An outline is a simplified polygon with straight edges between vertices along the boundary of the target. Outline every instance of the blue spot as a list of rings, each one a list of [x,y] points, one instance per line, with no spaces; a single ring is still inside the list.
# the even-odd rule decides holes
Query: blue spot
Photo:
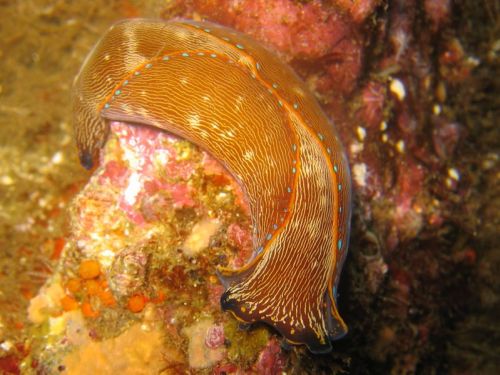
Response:
[[[334,165],[334,170],[337,174],[338,171],[338,169],[337,165]]]
[[[278,225],[276,224],[275,225],[274,223],[273,228],[275,231],[278,227]]]
[[[121,94],[121,90],[116,90],[115,92],[115,96],[116,94],[117,96]]]
[[[105,109],[109,108],[110,106],[109,102],[108,104],[107,102],[104,106]]]
[[[295,151],[297,150],[297,147],[294,143],[292,146],[292,150]]]
[[[338,190],[341,191],[342,189],[342,185],[340,184],[338,184]]]
[[[337,244],[338,250],[341,250],[342,246],[342,239],[339,239]]]
[[[134,74],[135,75],[137,76],[140,75],[140,71],[135,71]]]
[[[145,68],[146,67],[148,69],[152,67],[152,65],[153,64],[150,63],[146,64]]]
[[[257,70],[260,70],[261,68],[261,66],[259,62],[257,62],[256,65]]]
[[[292,173],[296,174],[294,173],[296,173],[296,168],[294,167],[292,167]]]
[[[273,82],[272,86],[274,89],[278,88],[278,84],[274,83]]]
[[[334,286],[333,289],[333,295],[335,299],[337,294],[336,286]]]
[[[294,109],[298,109],[298,104],[296,103],[294,103],[293,106]]]
[[[180,54],[184,57],[189,57],[189,53],[184,52],[185,53]]]
[[[263,250],[263,246],[260,246],[259,248],[258,246],[257,253],[261,253]]]
[[[243,51],[244,47],[244,46],[240,44],[236,44],[236,46],[238,49],[242,49]]]
[[[320,133],[318,133],[318,136],[321,141],[325,140],[324,139],[324,136]]]
[[[209,33],[211,32],[211,30],[207,28],[203,30],[206,32]]]
[[[290,193],[292,192],[292,189],[289,187],[287,187],[287,192]]]
[[[126,86],[129,82],[130,81],[126,80],[123,82],[123,86]]]
[[[214,53],[213,52],[210,56],[213,58],[216,58],[218,56]]]
[[[167,61],[171,58],[168,56],[163,56],[162,60]]]
[[[271,240],[272,236],[272,234],[268,233],[270,234],[267,234],[266,238],[267,240]]]

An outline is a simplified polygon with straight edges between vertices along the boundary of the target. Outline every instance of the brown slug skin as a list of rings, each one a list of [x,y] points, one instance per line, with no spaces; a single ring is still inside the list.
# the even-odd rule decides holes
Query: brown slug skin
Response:
[[[254,230],[255,257],[239,270],[219,269],[226,289],[221,299],[221,306],[243,322],[264,322],[274,327],[292,344],[305,344],[314,354],[331,350],[330,340],[345,335],[347,328],[336,308],[336,288],[347,251],[351,206],[351,178],[345,154],[336,132],[307,88],[288,66],[249,37],[230,29],[213,24],[184,21],[167,22],[137,19],[118,23],[108,30],[86,59],[74,83],[73,102],[75,131],[82,164],[88,168],[105,142],[110,121],[114,120],[150,126],[165,130],[193,142],[216,157],[241,184],[249,200]]]

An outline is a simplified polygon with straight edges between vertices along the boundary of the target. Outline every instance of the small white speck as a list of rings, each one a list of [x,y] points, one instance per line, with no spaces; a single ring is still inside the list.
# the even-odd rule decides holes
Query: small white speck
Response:
[[[481,62],[482,61],[478,58],[473,56],[469,56],[467,59],[467,62],[475,67],[479,65]]]
[[[99,253],[99,261],[103,266],[107,266],[107,267],[111,266],[115,257],[115,253],[111,250],[109,249],[105,249]]]
[[[0,344],[0,348],[5,351],[10,351],[8,350],[12,349],[13,345],[11,341],[5,340],[7,341],[5,341]]]
[[[4,175],[0,177],[0,184],[2,185],[9,186],[13,184],[14,183],[14,179],[10,176],[6,175]]]
[[[52,157],[51,162],[54,164],[60,164],[63,160],[63,153],[61,151],[57,151]]]
[[[401,101],[403,101],[406,95],[406,92],[404,84],[398,79],[393,79],[390,84],[390,91],[394,94],[395,94],[397,98]]]
[[[138,194],[141,189],[142,185],[140,179],[140,175],[137,173],[132,173],[129,179],[128,184],[128,185],[125,190],[124,195],[125,202],[132,206],[135,202]]]
[[[38,202],[38,205],[43,208],[47,206],[48,202],[47,199],[43,198],[40,198]]]
[[[364,147],[363,143],[358,142],[354,141],[350,146],[350,150],[352,154],[356,154],[360,152],[364,149]]]
[[[449,168],[448,171],[448,176],[452,179],[456,181],[459,181],[460,179],[460,175],[457,169],[455,168]]]

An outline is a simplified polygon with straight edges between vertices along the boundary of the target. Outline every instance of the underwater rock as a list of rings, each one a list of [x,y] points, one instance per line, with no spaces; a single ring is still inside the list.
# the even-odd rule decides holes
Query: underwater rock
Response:
[[[88,183],[75,198],[71,206],[71,235],[63,250],[57,270],[31,302],[30,318],[36,329],[47,330],[48,334],[35,340],[29,360],[41,371],[69,373],[93,373],[113,374],[124,366],[131,373],[154,373],[162,367],[182,371],[211,368],[231,364],[240,372],[258,359],[255,351],[242,351],[238,357],[229,360],[227,354],[232,344],[225,341],[224,328],[233,318],[221,311],[219,301],[223,289],[215,274],[217,266],[234,264],[236,259],[244,260],[249,255],[248,242],[251,237],[246,205],[239,187],[223,168],[215,166],[212,157],[191,144],[160,131],[145,127],[113,122],[108,140],[101,154],[99,163]],[[252,336],[248,336],[248,345],[252,348]],[[262,336],[258,336],[258,347],[262,345]],[[53,343],[48,351],[46,339]],[[86,366],[86,357],[92,364]]]

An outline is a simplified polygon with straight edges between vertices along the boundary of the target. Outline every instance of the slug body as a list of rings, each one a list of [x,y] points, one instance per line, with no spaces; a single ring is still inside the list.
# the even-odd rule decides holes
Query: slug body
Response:
[[[254,258],[240,270],[220,269],[219,273],[226,287],[221,300],[222,307],[244,322],[264,322],[274,327],[292,344],[305,344],[314,354],[331,350],[330,340],[343,336],[348,330],[336,308],[336,288],[347,251],[351,206],[351,182],[348,164],[341,144],[334,129],[311,94],[293,71],[272,54],[245,35],[214,24],[185,21],[168,22],[144,20],[128,20],[115,25],[106,33],[87,58],[75,80],[73,98],[75,131],[82,164],[88,168],[106,140],[110,120],[123,121],[160,128],[193,142],[216,157],[241,184],[249,201],[254,231]]]

